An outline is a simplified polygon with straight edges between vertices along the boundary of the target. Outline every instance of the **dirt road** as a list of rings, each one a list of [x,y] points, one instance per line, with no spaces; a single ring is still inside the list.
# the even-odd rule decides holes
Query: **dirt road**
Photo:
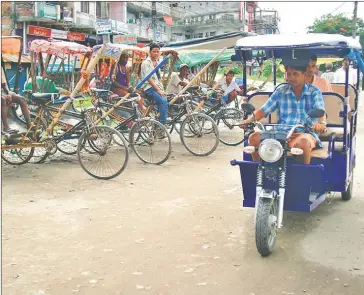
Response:
[[[241,149],[220,145],[214,154],[205,158],[192,157],[175,138],[173,157],[161,167],[142,165],[133,154],[128,167],[120,177],[110,181],[100,181],[90,178],[79,166],[76,157],[63,156],[41,165],[3,166],[2,213],[2,252],[3,294],[13,295],[69,294],[106,295],[157,294],[172,295],[202,294],[257,295],[306,294],[314,295],[339,294],[364,295],[364,186],[363,149],[357,148],[358,160],[355,177],[354,198],[348,202],[342,202],[338,194],[331,204],[324,203],[311,214],[287,213],[284,218],[284,228],[279,233],[276,251],[268,258],[263,258],[256,252],[253,227],[253,209],[243,208],[239,169],[228,164],[231,159],[241,157]],[[364,145],[364,127],[360,127],[357,147]]]

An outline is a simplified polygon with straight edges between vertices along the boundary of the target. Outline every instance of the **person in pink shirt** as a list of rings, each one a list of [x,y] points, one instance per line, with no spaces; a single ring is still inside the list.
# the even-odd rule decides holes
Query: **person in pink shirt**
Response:
[[[317,56],[315,55],[311,55],[309,64],[306,71],[306,76],[305,81],[307,84],[311,84],[316,87],[323,92],[333,92],[330,82],[322,78],[315,75],[317,71]]]

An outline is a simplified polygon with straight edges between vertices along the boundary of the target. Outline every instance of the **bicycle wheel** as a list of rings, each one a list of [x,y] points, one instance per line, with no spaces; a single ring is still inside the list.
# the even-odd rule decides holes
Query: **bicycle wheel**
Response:
[[[165,126],[159,122],[153,119],[149,118],[145,118],[137,122],[132,126],[129,137],[129,141],[132,149],[139,159],[145,163],[160,165],[167,161],[172,151],[171,140],[170,135],[168,131]]]
[[[244,119],[244,114],[242,111],[232,108],[227,109],[222,109],[213,117],[218,127],[219,131],[219,138],[222,143],[229,146],[235,146],[241,144],[244,140],[244,129],[240,128],[241,123]]]
[[[207,115],[201,113],[188,115],[181,125],[180,136],[182,143],[189,152],[196,156],[207,156],[215,151],[219,143],[219,131],[217,126],[213,119]]]
[[[2,150],[1,153],[1,157],[6,163],[14,165],[21,165],[27,163],[32,157],[34,152],[34,148],[27,148],[20,149]]]
[[[46,130],[48,125],[47,124],[45,119],[43,118],[38,118],[39,121],[35,123],[35,127],[34,125],[30,132],[32,133],[32,140],[37,142],[40,138],[42,133]],[[38,148],[34,148],[34,152],[32,157],[29,161],[29,164],[30,163],[36,164],[41,163],[45,161],[45,159],[50,155],[44,147],[36,147]],[[33,120],[34,115],[31,114],[30,116]]]
[[[83,170],[90,175],[98,179],[111,179],[121,174],[126,167],[129,159],[129,154],[126,141],[118,131],[107,126],[94,126],[90,131],[86,130],[81,134],[78,145],[77,151],[80,164]],[[117,143],[115,142],[115,138],[117,138]]]

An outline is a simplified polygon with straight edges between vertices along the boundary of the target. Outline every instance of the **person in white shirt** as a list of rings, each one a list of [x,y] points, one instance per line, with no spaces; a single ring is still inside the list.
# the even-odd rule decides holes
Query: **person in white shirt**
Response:
[[[218,80],[218,86],[223,92],[224,90],[223,97],[224,99],[227,104],[233,101],[234,101],[238,94],[243,96],[243,92],[235,81],[233,81],[234,76],[234,72],[233,71],[229,71],[219,82]]]
[[[181,64],[179,71],[179,73],[173,73],[169,82],[167,86],[167,93],[170,94],[176,94],[180,92],[188,83],[189,81],[187,80],[188,72],[189,68],[187,64]]]
[[[357,81],[357,74],[356,74],[354,69],[352,69],[349,65],[349,60],[345,58],[342,62],[342,67],[338,69],[335,73],[334,78],[334,82],[337,83],[345,83],[346,72],[346,68],[349,68],[349,72],[348,83],[354,86],[356,85]]]
[[[333,83],[334,81],[334,77],[335,75],[333,71],[332,72],[333,66],[334,65],[330,62],[329,62],[325,64],[326,72],[321,75],[321,79],[322,78],[326,80],[330,83]]]

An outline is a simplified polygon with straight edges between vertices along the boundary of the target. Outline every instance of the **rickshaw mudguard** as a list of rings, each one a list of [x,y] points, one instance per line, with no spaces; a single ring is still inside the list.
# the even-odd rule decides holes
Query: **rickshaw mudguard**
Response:
[[[325,175],[325,166],[322,164],[313,164],[307,165],[293,164],[290,160],[287,164],[286,185],[284,204],[284,210],[310,212],[320,203],[325,200],[325,195],[327,187],[327,175]],[[243,194],[243,207],[255,207],[256,193],[256,180],[257,170],[259,163],[251,161],[243,161],[233,160],[229,163],[234,166],[238,165],[240,170]],[[310,203],[310,196],[313,194],[317,195],[314,201]],[[273,183],[265,183],[268,188],[273,188]]]

